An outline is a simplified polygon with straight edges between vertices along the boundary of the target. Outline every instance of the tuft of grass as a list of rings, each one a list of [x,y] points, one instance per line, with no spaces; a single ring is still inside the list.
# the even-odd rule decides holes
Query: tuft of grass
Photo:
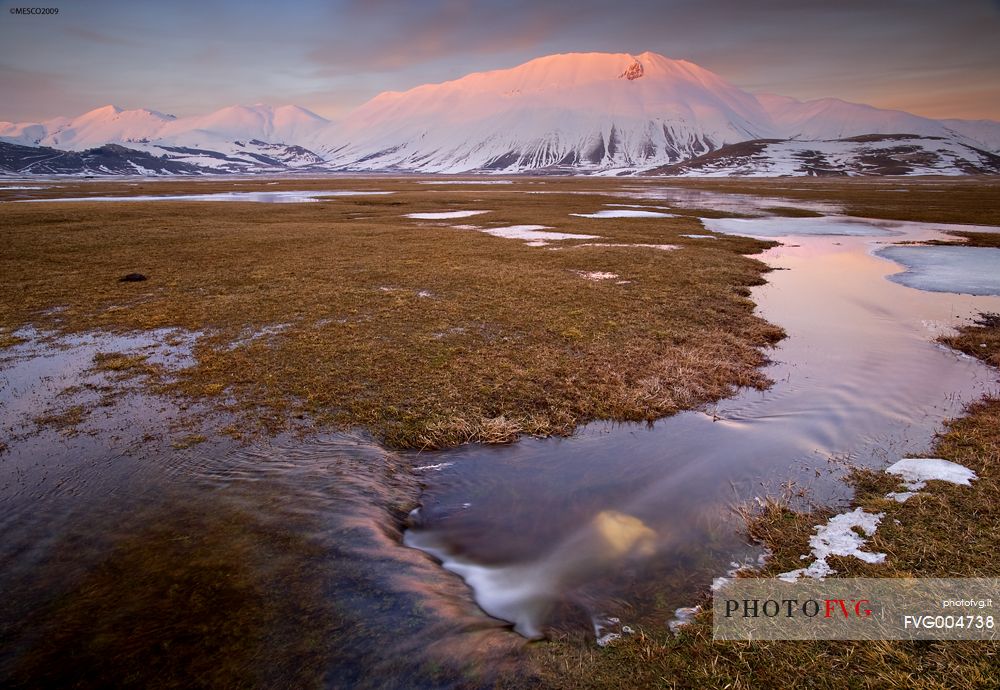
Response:
[[[34,418],[34,423],[39,427],[46,427],[72,434],[88,415],[89,411],[84,405],[73,405],[63,409],[57,410],[50,410]]]
[[[773,215],[785,217],[822,217],[824,214],[812,210],[794,207],[779,206],[773,207],[765,207],[763,210]]]
[[[147,363],[147,356],[143,355],[133,355],[117,352],[110,352],[108,353],[100,352],[94,355],[94,367],[97,371],[118,373],[127,372],[145,373],[152,370],[151,366]]]
[[[190,434],[176,440],[171,444],[174,449],[179,450],[186,449],[198,445],[207,441],[208,440],[206,436],[202,434]]]
[[[942,337],[941,341],[946,345],[1000,368],[1000,314],[992,313],[984,313],[972,324],[960,329],[956,334]]]
[[[5,330],[0,330],[0,350],[1,350],[13,347],[26,341],[23,339],[16,336],[12,333]]]

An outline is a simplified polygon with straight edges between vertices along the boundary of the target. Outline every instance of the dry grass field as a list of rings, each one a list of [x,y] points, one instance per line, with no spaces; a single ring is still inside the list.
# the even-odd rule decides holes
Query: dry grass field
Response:
[[[84,183],[41,192],[72,196],[94,193],[165,193],[323,188],[393,192],[387,195],[334,197],[317,203],[7,203],[0,206],[4,225],[0,258],[0,336],[9,341],[24,324],[58,332],[180,329],[199,333],[195,366],[167,384],[142,362],[102,361],[146,375],[161,390],[211,400],[238,417],[240,431],[364,427],[393,447],[438,448],[470,441],[507,442],[522,434],[564,434],[591,419],[650,420],[724,396],[737,385],[767,385],[756,369],[765,360],[761,349],[782,336],[780,330],[755,317],[747,288],[761,282],[765,266],[750,256],[769,244],[724,235],[711,242],[680,237],[703,230],[695,218],[587,219],[567,214],[599,210],[617,199],[573,193],[590,188],[590,181],[545,181],[484,188],[417,185],[413,180],[284,181],[271,187],[255,183],[167,181],[140,184]],[[452,226],[472,223],[491,227],[529,224],[600,237],[594,240],[563,240],[541,247]],[[406,213],[489,209],[488,214],[447,221],[413,220]],[[145,282],[118,282],[133,271],[149,277]],[[590,280],[587,272],[614,273],[616,279]],[[631,246],[677,244],[676,250]]]

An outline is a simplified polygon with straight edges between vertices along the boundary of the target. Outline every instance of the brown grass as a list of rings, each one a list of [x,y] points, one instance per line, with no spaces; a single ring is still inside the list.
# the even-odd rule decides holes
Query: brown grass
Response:
[[[957,334],[942,338],[942,342],[971,356],[979,358],[994,366],[1000,368],[1000,314],[993,313],[989,314],[982,314],[975,322],[960,329]]]
[[[702,229],[695,218],[590,220],[570,217],[568,212],[598,210],[610,198],[557,194],[527,195],[528,183],[499,191],[435,188],[401,180],[284,181],[278,186],[211,181],[146,182],[134,188],[103,182],[40,192],[65,194],[201,192],[256,188],[376,189],[396,192],[389,196],[345,197],[312,204],[155,203],[6,204],[0,270],[0,326],[11,329],[30,323],[64,332],[99,329],[119,332],[170,327],[202,332],[195,350],[197,364],[167,386],[174,393],[215,401],[243,419],[243,427],[272,433],[287,428],[296,417],[322,428],[366,427],[395,447],[443,447],[471,441],[503,443],[523,434],[564,434],[590,419],[650,420],[727,395],[735,385],[767,385],[757,368],[765,360],[761,350],[781,337],[781,331],[755,316],[746,288],[761,283],[765,265],[745,255],[762,250],[768,243],[736,237],[698,243],[679,236]],[[543,224],[562,230],[596,234],[613,243],[679,244],[680,251],[583,246],[581,241],[560,242],[556,252],[447,225],[468,222],[483,224]],[[406,212],[491,208],[492,214],[450,222],[420,222],[401,217]],[[141,362],[110,354],[97,365],[121,373],[151,373]],[[576,271],[612,271],[629,283],[585,281]],[[543,189],[573,191],[592,188],[590,179],[548,182]],[[148,275],[148,281],[122,284],[117,278],[133,271]]]
[[[966,231],[951,231],[947,233],[963,240],[950,242],[938,240],[930,240],[928,244],[946,245],[951,244],[962,246],[987,247],[997,248],[1000,247],[1000,233],[990,233]]]

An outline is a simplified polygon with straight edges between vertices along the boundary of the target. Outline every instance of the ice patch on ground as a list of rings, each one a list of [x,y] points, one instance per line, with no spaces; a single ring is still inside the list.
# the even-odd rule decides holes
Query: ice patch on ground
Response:
[[[880,250],[875,254],[904,266],[906,271],[889,276],[890,280],[909,287],[926,291],[960,293],[975,295],[1000,295],[1000,248],[955,246],[892,246]]]
[[[278,335],[290,328],[292,324],[288,323],[278,323],[259,328],[245,327],[237,338],[232,341],[226,349],[231,351],[241,347],[244,347],[260,339]]]
[[[886,473],[897,475],[903,479],[907,489],[911,491],[916,491],[925,487],[928,480],[939,480],[970,487],[970,482],[978,478],[974,471],[959,464],[938,458],[906,458],[895,463],[886,469]]]
[[[503,185],[512,184],[512,181],[508,180],[445,180],[435,181],[422,180],[417,182],[417,184],[432,185]]]
[[[741,218],[701,218],[702,225],[708,230],[718,233],[750,237],[773,237],[817,235],[877,237],[891,236],[898,233],[862,220],[856,220],[839,217],[818,217],[804,218],[766,217],[745,219]]]
[[[822,579],[836,572],[829,565],[826,560],[830,556],[853,556],[868,563],[880,563],[885,560],[886,554],[863,551],[866,540],[856,532],[855,527],[868,537],[873,536],[884,513],[871,514],[858,507],[855,510],[832,517],[826,524],[817,526],[815,535],[810,538],[811,555],[816,559],[808,567],[779,574],[777,578],[792,583],[801,576]],[[809,559],[807,554],[803,559]]]
[[[679,249],[680,245],[664,244],[647,244],[643,243],[637,244],[615,243],[581,243],[573,247],[597,247],[620,248],[642,248],[655,249],[665,251],[669,251]]]
[[[719,238],[713,235],[701,234],[682,234],[681,237],[689,238],[694,239],[712,239],[714,240]]]
[[[337,191],[281,191],[259,192],[228,192],[204,194],[172,195],[108,196],[17,200],[18,203],[51,202],[89,202],[93,201],[112,202],[161,201],[181,201],[285,203],[301,203],[318,202],[327,197],[385,195],[395,193],[390,191],[357,191],[339,190]]]
[[[549,226],[535,225],[514,225],[497,228],[482,228],[478,231],[495,236],[510,239],[519,239],[531,241],[547,241],[577,239],[598,239],[598,236],[583,234],[548,231]]]
[[[667,210],[671,210],[671,207],[667,206],[650,205],[632,204],[610,203],[603,204],[608,207],[627,208],[646,209]]]
[[[675,610],[673,618],[668,621],[668,629],[675,635],[679,633],[682,627],[692,622],[695,617],[701,610],[701,606],[694,606],[692,607],[682,607]]]
[[[451,462],[441,462],[443,463],[432,464],[414,467],[412,469],[415,471],[439,471],[442,469],[452,466],[455,463]]]
[[[596,644],[600,647],[605,647],[615,641],[620,639],[625,635],[634,634],[634,629],[630,626],[621,624],[620,618],[616,617],[593,617],[592,622],[594,630]]]
[[[619,278],[618,274],[609,272],[595,271],[575,271],[579,276],[587,280],[596,281],[615,279]]]
[[[609,209],[587,214],[585,213],[572,213],[569,215],[580,217],[596,219],[615,218],[663,218],[676,217],[676,214],[665,213],[658,211],[650,211],[630,209]]]
[[[431,220],[434,219],[447,219],[468,217],[483,214],[491,212],[487,210],[464,210],[462,211],[436,212],[416,213],[406,214],[405,217],[413,219]]]

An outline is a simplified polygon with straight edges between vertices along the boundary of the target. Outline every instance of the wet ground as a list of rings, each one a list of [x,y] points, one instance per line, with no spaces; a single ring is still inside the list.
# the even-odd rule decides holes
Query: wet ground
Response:
[[[97,352],[142,352],[169,369],[183,367],[195,333],[62,337],[24,330],[23,343],[0,352],[0,416],[5,446],[0,455],[0,590],[6,594],[0,622],[0,677],[14,685],[71,684],[208,685],[439,687],[488,684],[496,673],[515,667],[526,640],[559,629],[585,635],[634,623],[667,625],[661,612],[688,604],[733,562],[754,561],[760,553],[743,539],[731,505],[779,490],[791,479],[817,502],[844,500],[843,463],[882,466],[926,449],[943,419],[960,414],[964,404],[998,388],[996,371],[934,343],[934,337],[980,311],[1000,311],[1000,297],[931,292],[894,282],[903,267],[875,253],[888,243],[936,238],[942,226],[838,218],[764,219],[706,221],[707,230],[776,237],[783,243],[762,257],[776,269],[752,295],[763,317],[787,329],[788,337],[771,354],[771,390],[744,392],[709,409],[681,414],[649,426],[594,423],[567,439],[525,439],[513,445],[416,454],[389,453],[362,436],[339,435],[305,440],[288,437],[249,447],[215,433],[226,422],[90,369]],[[621,192],[631,200],[752,211],[790,203],[775,199],[740,199],[646,187]],[[1000,267],[977,254],[949,275],[989,279]]]

